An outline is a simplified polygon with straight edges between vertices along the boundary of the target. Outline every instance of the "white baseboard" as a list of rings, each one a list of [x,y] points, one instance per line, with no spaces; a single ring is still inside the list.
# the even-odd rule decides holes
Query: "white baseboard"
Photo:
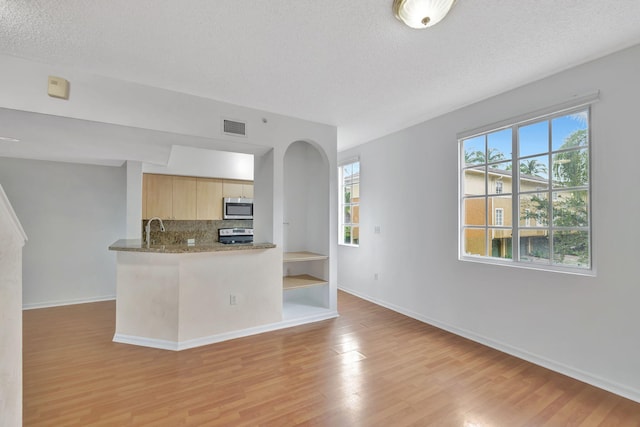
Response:
[[[53,301],[38,303],[33,303],[23,304],[23,310],[27,310],[45,308],[61,306],[80,304],[97,302],[114,300],[116,299],[115,295],[104,296],[78,299],[57,301]]]
[[[219,334],[212,335],[179,342],[155,339],[119,334],[115,334],[113,340],[115,342],[176,351],[184,350],[234,339],[287,328],[320,321],[338,317],[338,313],[334,311],[329,311],[326,313],[318,314],[302,318],[294,319],[250,328]]]
[[[113,341],[118,343],[129,344],[160,349],[168,350],[172,350],[176,351],[179,350],[177,342],[172,341],[155,339],[121,334],[116,333],[113,338]]]
[[[600,377],[589,373],[512,346],[508,344],[488,338],[470,331],[453,326],[427,317],[420,314],[396,305],[370,297],[348,288],[338,285],[338,289],[386,308],[449,332],[482,344],[508,354],[570,377],[640,403],[640,391],[624,385]]]

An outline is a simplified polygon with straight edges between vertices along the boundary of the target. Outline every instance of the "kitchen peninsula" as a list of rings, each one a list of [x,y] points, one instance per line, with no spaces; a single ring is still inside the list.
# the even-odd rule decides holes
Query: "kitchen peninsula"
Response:
[[[272,243],[253,243],[225,245],[217,242],[204,244],[147,245],[140,240],[118,240],[108,248],[117,252],[116,327],[114,341],[124,343],[174,350],[186,349],[273,329],[268,326],[282,321],[282,251]]]

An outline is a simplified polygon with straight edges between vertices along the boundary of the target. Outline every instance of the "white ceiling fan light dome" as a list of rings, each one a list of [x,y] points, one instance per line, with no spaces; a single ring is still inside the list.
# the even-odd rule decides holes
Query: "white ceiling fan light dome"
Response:
[[[441,21],[448,13],[456,0],[394,0],[393,5],[393,11],[396,17],[410,27],[416,29],[424,29],[435,25]]]

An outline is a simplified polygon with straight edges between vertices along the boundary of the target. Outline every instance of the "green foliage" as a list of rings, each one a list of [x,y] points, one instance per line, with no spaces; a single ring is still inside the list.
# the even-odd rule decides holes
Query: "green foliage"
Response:
[[[554,155],[553,160],[553,174],[554,182],[565,187],[574,187],[584,185],[588,182],[588,150],[572,150]],[[587,130],[578,130],[570,135],[559,149],[566,149],[571,148],[586,147],[587,141]]]
[[[588,182],[588,151],[577,148],[587,146],[587,130],[578,130],[570,135],[559,149],[576,149],[555,154],[553,158],[552,176],[555,187],[566,188],[585,186]],[[565,227],[572,228],[589,226],[589,216],[587,200],[587,191],[581,190],[575,190],[557,193],[552,203],[553,218],[551,224],[555,227]],[[588,263],[589,256],[588,233],[577,230],[573,231],[558,231],[554,232],[553,246],[554,250],[554,261],[564,263],[568,256],[572,256],[579,263]],[[533,218],[545,225],[549,224],[550,202],[547,197],[541,197],[534,195],[531,199],[532,208],[523,215],[523,219]]]

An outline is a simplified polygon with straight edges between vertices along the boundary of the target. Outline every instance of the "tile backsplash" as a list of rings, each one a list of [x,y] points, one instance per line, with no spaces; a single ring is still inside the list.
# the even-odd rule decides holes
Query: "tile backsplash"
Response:
[[[166,232],[160,232],[160,225],[158,221],[154,220],[151,225],[151,229],[150,234],[151,244],[167,245],[174,244],[186,244],[188,239],[195,239],[196,244],[208,244],[218,242],[218,228],[233,228],[237,227],[248,228],[253,228],[253,220],[163,220]],[[145,234],[144,229],[148,220],[142,220],[141,237],[145,242]]]

